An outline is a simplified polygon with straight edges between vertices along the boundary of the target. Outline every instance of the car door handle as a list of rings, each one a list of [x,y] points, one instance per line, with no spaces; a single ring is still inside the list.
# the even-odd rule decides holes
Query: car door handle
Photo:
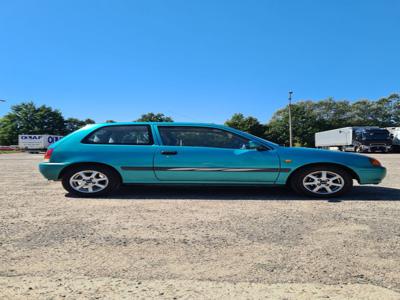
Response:
[[[161,154],[164,155],[175,155],[179,152],[175,151],[161,151]]]

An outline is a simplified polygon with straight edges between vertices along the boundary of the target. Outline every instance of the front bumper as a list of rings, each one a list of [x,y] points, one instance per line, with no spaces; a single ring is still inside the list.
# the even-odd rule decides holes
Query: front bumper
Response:
[[[363,151],[374,152],[379,151],[383,152],[387,152],[390,151],[391,147],[391,145],[363,145],[362,148]]]
[[[40,173],[47,179],[50,180],[59,180],[59,176],[61,172],[67,165],[68,164],[63,163],[55,163],[47,162],[43,162],[39,164],[39,169]]]
[[[359,177],[360,181],[359,183],[362,184],[378,184],[383,180],[386,175],[387,171],[385,167],[370,167],[372,168],[367,168],[357,169],[357,173]]]

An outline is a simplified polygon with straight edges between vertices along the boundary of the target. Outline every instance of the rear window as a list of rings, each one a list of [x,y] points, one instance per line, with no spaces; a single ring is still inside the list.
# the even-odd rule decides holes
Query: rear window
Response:
[[[150,126],[144,125],[123,125],[119,126],[110,126],[102,127],[89,134],[82,142],[89,144],[105,144],[128,145],[152,145],[153,143]]]

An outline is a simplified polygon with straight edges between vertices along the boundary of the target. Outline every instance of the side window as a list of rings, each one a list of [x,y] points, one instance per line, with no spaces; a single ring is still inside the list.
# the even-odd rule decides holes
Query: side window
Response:
[[[158,128],[162,141],[163,145],[176,146],[210,147],[219,148],[244,149],[249,141],[249,140],[224,130],[214,128],[200,127],[172,126],[159,126]]]
[[[87,136],[82,142],[90,144],[120,144],[133,145],[153,145],[153,140],[151,134],[150,127],[146,125],[127,125],[125,126],[107,126],[96,130]]]

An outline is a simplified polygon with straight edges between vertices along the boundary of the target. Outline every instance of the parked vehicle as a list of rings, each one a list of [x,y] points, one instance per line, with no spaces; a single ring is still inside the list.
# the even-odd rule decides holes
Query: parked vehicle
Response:
[[[338,150],[344,151],[367,152],[386,152],[390,151],[392,142],[390,138],[389,130],[376,127],[347,127],[315,133],[315,146],[318,148],[322,148],[327,149],[331,147],[337,147]]]
[[[361,184],[378,184],[385,176],[386,170],[378,160],[362,155],[306,148],[286,148],[238,130],[220,125],[184,123],[145,123],[113,123],[89,125],[71,134],[50,146],[45,155],[45,161],[39,164],[40,171],[48,180],[61,180],[65,189],[72,194],[83,196],[97,196],[112,192],[122,184],[188,184],[251,185],[287,185],[297,192],[307,195],[319,197],[332,197],[341,195],[351,190],[354,178]]]
[[[21,149],[29,151],[34,151],[45,150],[49,147],[48,146],[62,138],[62,136],[52,135],[19,135],[18,138],[18,147]]]
[[[389,131],[391,140],[392,142],[392,149],[391,147],[392,152],[400,152],[400,127],[387,127],[389,128],[385,128]]]

